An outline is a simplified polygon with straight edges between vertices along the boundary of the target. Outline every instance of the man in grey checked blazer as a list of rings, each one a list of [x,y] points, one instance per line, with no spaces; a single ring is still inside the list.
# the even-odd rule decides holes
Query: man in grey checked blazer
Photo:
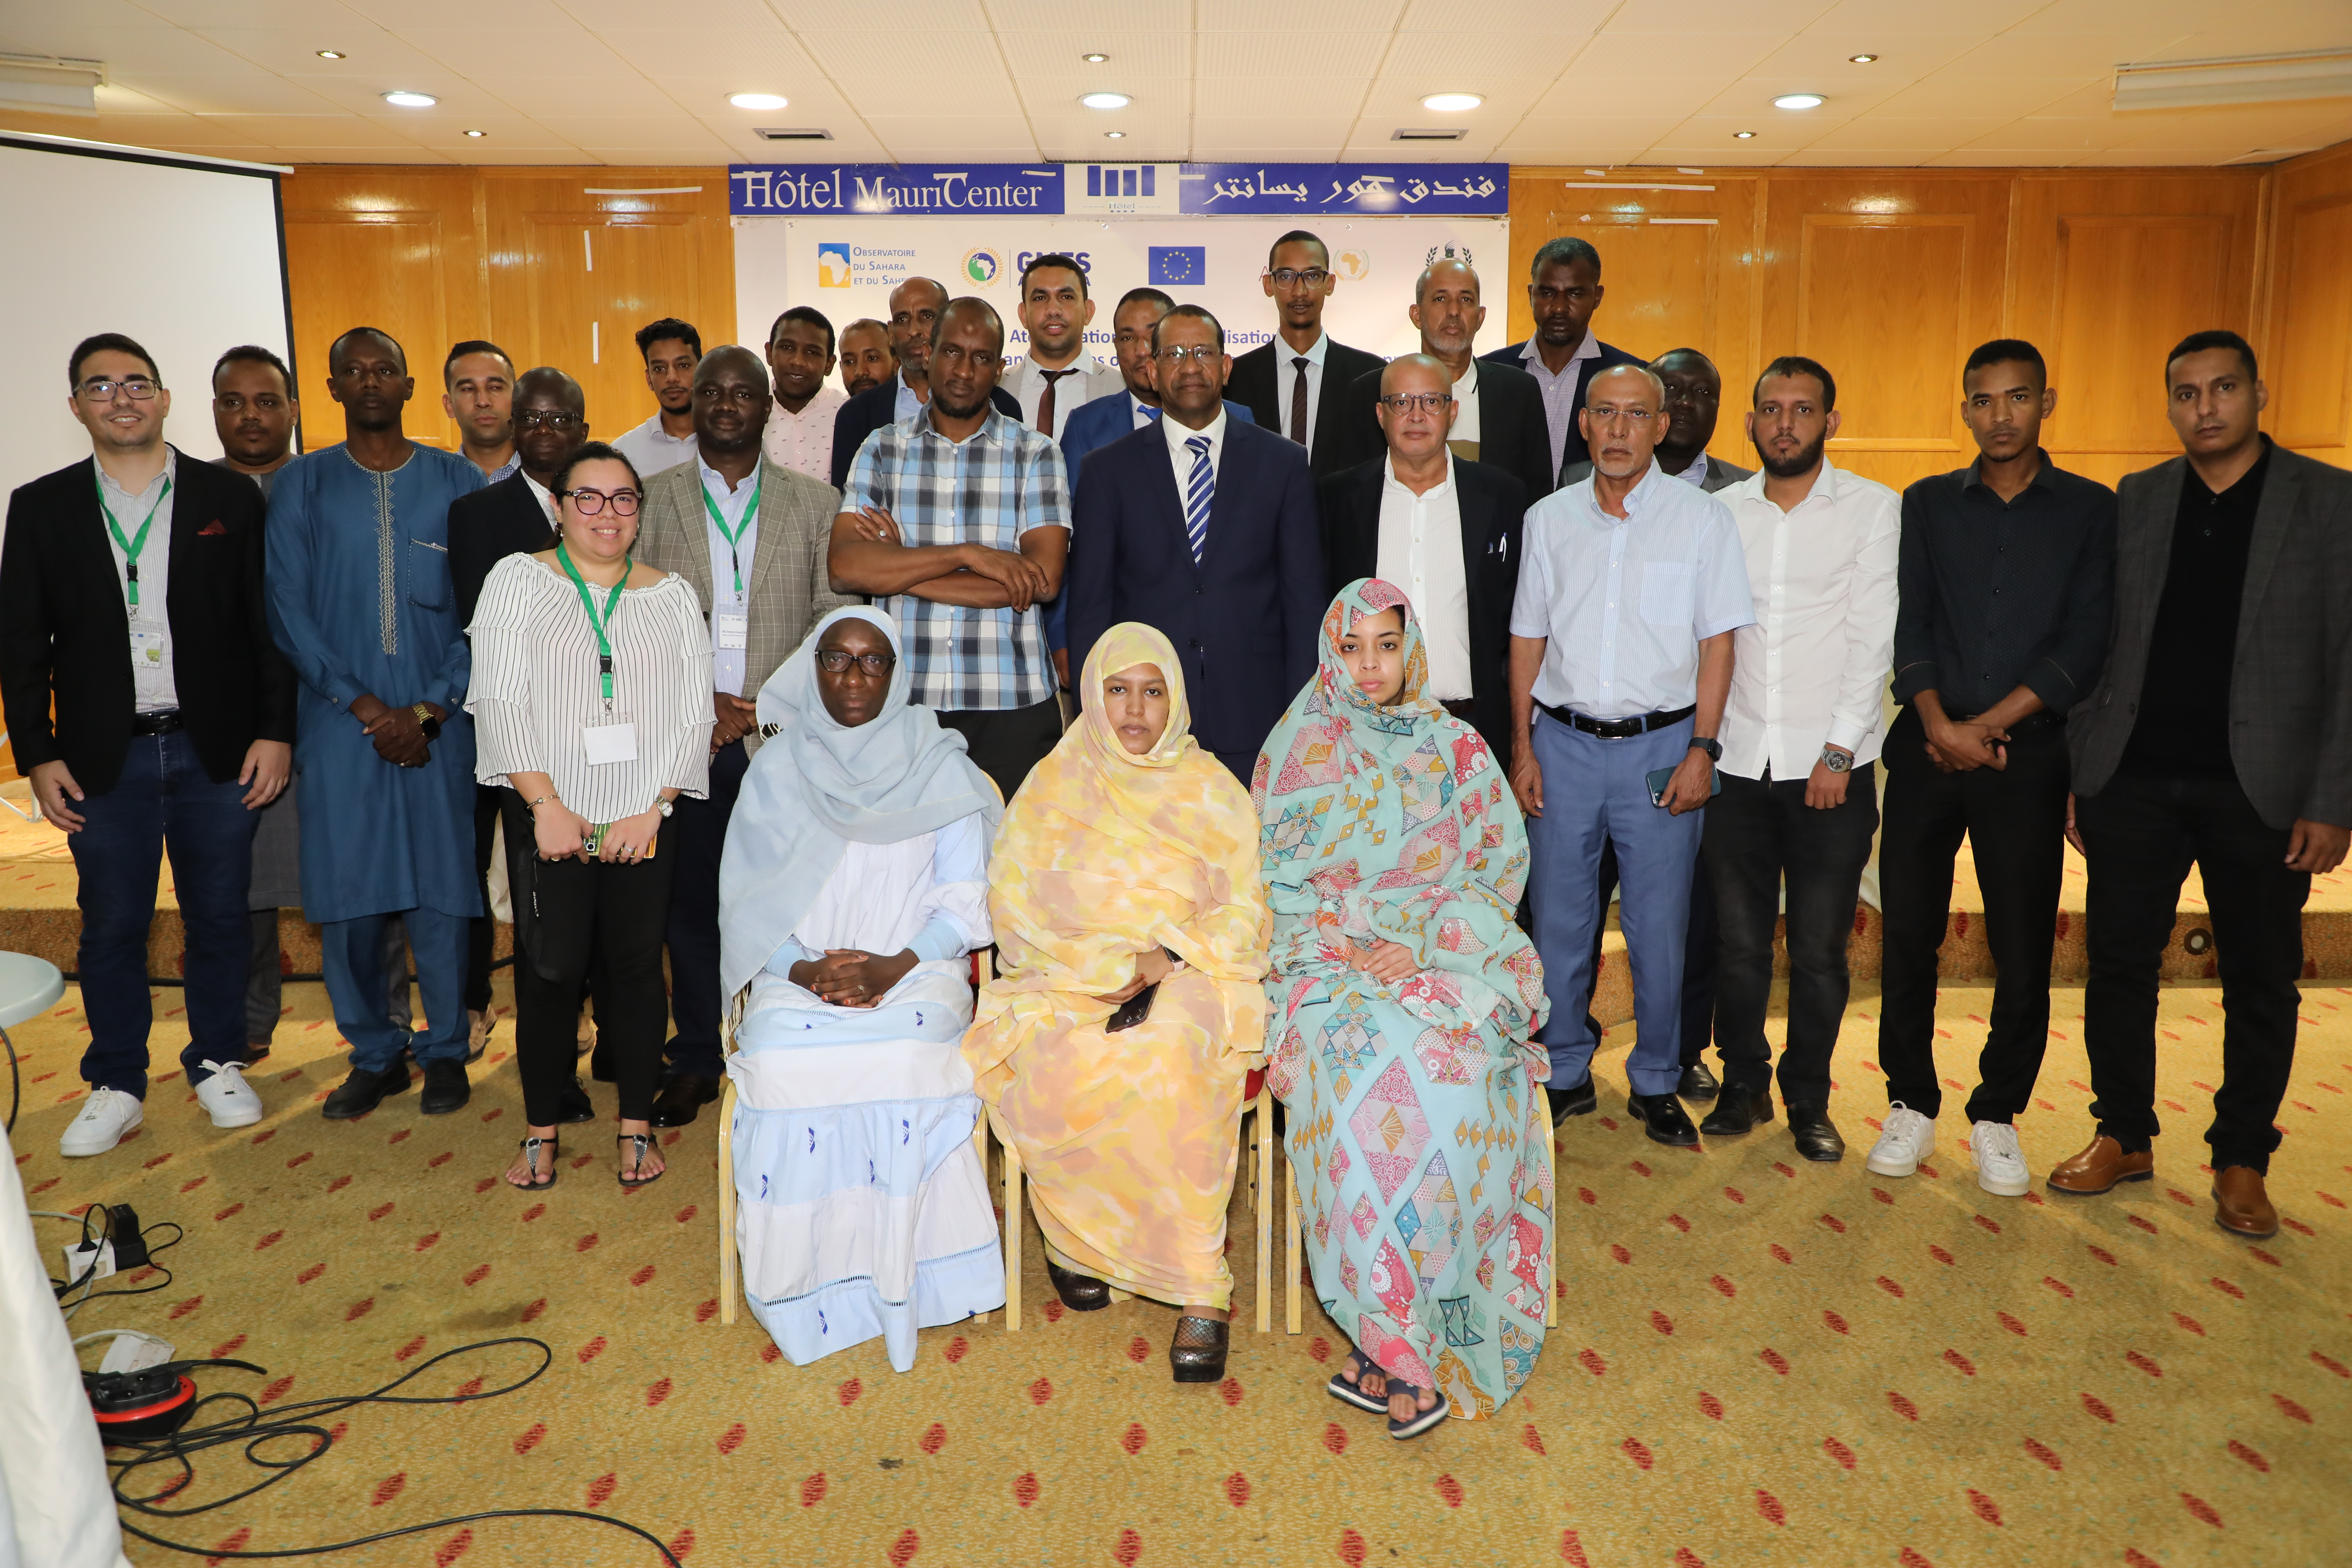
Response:
[[[2200,868],[2222,984],[2223,1070],[2209,1132],[2217,1224],[2237,1236],[2268,1237],[2280,1223],[2263,1186],[2295,1046],[2303,961],[2301,915],[2313,876],[2335,869],[2352,841],[2352,475],[2277,447],[2257,428],[2264,397],[2252,351],[2235,332],[2205,331],[2184,340],[2166,363],[2167,409],[2185,455],[2126,478],[2119,486],[2115,608],[2105,674],[2069,717],[2075,840],[2088,859],[2086,1034],[2098,1127],[2089,1146],[2052,1173],[2053,1191],[2088,1194],[2152,1176],[2158,975],[2183,879],[2192,859]]]
[[[717,1095],[722,1068],[719,1041],[719,876],[727,826],[751,754],[760,745],[754,705],[761,687],[825,613],[856,600],[831,589],[826,572],[827,542],[840,496],[831,486],[776,465],[762,454],[762,437],[772,401],[766,368],[749,350],[731,346],[711,350],[698,364],[693,393],[698,457],[647,478],[635,555],[648,565],[680,574],[694,586],[712,630],[717,711],[708,800],[678,799],[664,848],[677,858],[667,932],[675,1031],[667,1047],[668,1068],[650,1119],[656,1128],[683,1125]]]

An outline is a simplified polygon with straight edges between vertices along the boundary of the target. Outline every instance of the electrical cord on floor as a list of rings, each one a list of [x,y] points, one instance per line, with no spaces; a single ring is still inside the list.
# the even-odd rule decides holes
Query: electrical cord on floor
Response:
[[[335,1436],[321,1422],[361,1405],[451,1405],[509,1394],[537,1380],[552,1362],[551,1349],[540,1339],[517,1336],[456,1347],[433,1356],[401,1377],[370,1393],[306,1401],[264,1414],[258,1403],[243,1394],[217,1393],[197,1400],[187,1426],[149,1442],[116,1442],[130,1457],[110,1458],[115,1497],[122,1508],[154,1519],[184,1519],[237,1503],[285,1479],[331,1448]],[[496,1509],[390,1530],[339,1543],[270,1551],[238,1551],[174,1542],[123,1521],[124,1532],[167,1550],[218,1560],[259,1560],[320,1555],[405,1536],[495,1519],[523,1518],[581,1519],[620,1529],[652,1544],[670,1568],[680,1568],[677,1558],[656,1536],[627,1521],[575,1509]],[[539,1365],[506,1386],[469,1394],[401,1397],[393,1392],[444,1361],[505,1345],[527,1345],[540,1352]],[[158,1506],[195,1481],[193,1456],[231,1443],[243,1446],[247,1462],[272,1473],[243,1490],[215,1500],[179,1509]],[[157,1464],[175,1466],[178,1478],[151,1496],[132,1497],[128,1489],[142,1470]],[[308,1450],[281,1459],[258,1451],[274,1441],[308,1439]],[[199,1420],[205,1407],[218,1404],[243,1406],[242,1411],[208,1423]]]
[[[92,1204],[79,1213],[30,1210],[28,1215],[79,1222],[81,1226],[80,1247],[97,1240],[116,1247],[118,1272],[131,1273],[145,1267],[160,1276],[150,1284],[97,1289],[98,1274],[94,1266],[69,1280],[50,1278],[49,1281],[68,1322],[91,1300],[152,1293],[168,1288],[173,1281],[173,1270],[154,1259],[154,1254],[178,1245],[184,1237],[184,1230],[174,1221],[158,1221],[137,1231],[139,1257],[131,1257],[130,1237],[115,1233],[115,1214],[104,1205]],[[145,1238],[165,1226],[173,1231],[172,1238],[152,1245]],[[107,1216],[94,1238],[91,1219],[100,1215]],[[68,1305],[65,1299],[79,1287],[82,1293]]]
[[[21,1083],[18,1060],[13,1044],[5,1028],[0,1028],[0,1047],[5,1047],[7,1058],[11,1082],[11,1102],[5,1126],[5,1132],[12,1136],[21,1105]]]

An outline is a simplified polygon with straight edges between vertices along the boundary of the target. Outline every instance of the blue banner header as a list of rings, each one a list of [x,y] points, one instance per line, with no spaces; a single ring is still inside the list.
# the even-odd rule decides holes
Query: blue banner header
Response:
[[[1044,216],[1501,216],[1507,211],[1509,169],[1506,163],[1429,164],[1055,163],[964,165],[823,164],[735,164],[730,168],[730,212],[740,216],[860,214],[877,216],[1039,215]]]

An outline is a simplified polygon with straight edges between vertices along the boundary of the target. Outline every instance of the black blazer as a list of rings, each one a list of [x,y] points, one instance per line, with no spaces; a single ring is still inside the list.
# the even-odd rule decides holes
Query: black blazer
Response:
[[[1603,370],[1624,364],[1644,365],[1648,363],[1634,354],[1595,339],[1599,357],[1579,362],[1580,369],[1571,409],[1582,409],[1591,379]],[[1561,468],[1591,459],[1589,447],[1571,414],[1562,449]],[[1506,365],[1525,374],[1524,357],[1528,339],[1480,356],[1483,363]]]
[[[1557,473],[1552,467],[1542,394],[1533,376],[1517,367],[1482,359],[1478,365],[1480,416],[1479,462],[1517,477],[1531,502],[1556,489]],[[1378,422],[1379,373],[1363,375],[1348,389],[1347,432],[1355,443],[1353,466],[1386,454],[1386,440]]]
[[[505,556],[551,549],[557,536],[520,469],[498,483],[453,500],[448,510],[448,565],[462,626],[470,626],[487,574]]]
[[[1183,663],[1194,735],[1211,752],[1255,754],[1283,711],[1317,669],[1317,632],[1328,599],[1312,480],[1305,451],[1270,430],[1228,419],[1225,425],[1203,563],[1194,564],[1166,439],[1157,423],[1092,452],[1082,468],[1075,499],[1072,550],[1066,577],[1071,667],[1079,669],[1094,642],[1119,621],[1143,621],[1167,635]]]
[[[1454,470],[1462,534],[1475,724],[1507,775],[1509,766],[1508,624],[1518,575],[1527,490],[1514,475],[1491,464],[1454,459]],[[1333,595],[1355,579],[1377,576],[1379,527],[1386,457],[1329,477],[1318,485],[1328,588]]]
[[[0,563],[0,692],[18,769],[63,759],[84,791],[103,794],[118,782],[128,746],[135,702],[123,594],[99,506],[94,458],[33,480],[12,493]],[[175,464],[167,593],[172,653],[183,725],[209,776],[217,784],[235,779],[254,740],[294,742],[296,678],[268,629],[264,582],[265,505],[253,480],[181,454]]]
[[[899,379],[895,374],[880,384],[850,397],[835,414],[831,451],[831,482],[836,490],[843,489],[858,450],[873,431],[896,422],[895,408]],[[1000,385],[991,391],[992,405],[1018,424],[1024,422],[1019,400]]]
[[[1381,356],[1331,341],[1328,343],[1312,441],[1311,470],[1318,481],[1360,460],[1349,436],[1344,407],[1348,389],[1366,372],[1376,372],[1387,363]],[[1258,426],[1279,436],[1288,432],[1288,377],[1282,374],[1294,352],[1278,337],[1234,358],[1224,395],[1249,407]]]

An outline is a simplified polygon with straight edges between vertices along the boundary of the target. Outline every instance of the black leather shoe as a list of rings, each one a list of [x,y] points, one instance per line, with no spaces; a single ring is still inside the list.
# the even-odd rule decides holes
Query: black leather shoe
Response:
[[[556,1121],[560,1125],[590,1122],[597,1118],[590,1095],[575,1075],[574,1079],[562,1092]]]
[[[1673,1094],[1647,1095],[1629,1094],[1628,1113],[1641,1121],[1649,1138],[1664,1144],[1679,1147],[1694,1146],[1699,1142],[1698,1132],[1678,1100]]]
[[[1774,1110],[1769,1087],[1750,1088],[1735,1084],[1722,1088],[1717,1102],[1698,1128],[1706,1136],[1734,1136],[1748,1133],[1755,1125],[1773,1120]]]
[[[1703,1062],[1692,1062],[1684,1069],[1675,1091],[1678,1098],[1703,1103],[1716,1100],[1721,1090],[1721,1083]]]
[[[1596,1108],[1596,1093],[1593,1081],[1589,1075],[1580,1086],[1563,1089],[1546,1085],[1545,1089],[1553,1125],[1558,1128],[1570,1117],[1593,1113]]]
[[[1047,1264],[1048,1278],[1064,1305],[1073,1311],[1082,1312],[1100,1310],[1110,1305],[1110,1289],[1105,1281],[1061,1268],[1049,1258]]]
[[[1844,1142],[1829,1117],[1825,1105],[1792,1105],[1788,1107],[1789,1122],[1799,1152],[1809,1161],[1832,1163],[1840,1161],[1845,1151]]]
[[[671,1075],[662,1086],[651,1106],[649,1123],[656,1128],[676,1128],[693,1123],[700,1106],[716,1101],[720,1092],[721,1079],[711,1077],[679,1073]]]
[[[354,1068],[343,1083],[330,1094],[322,1109],[322,1117],[331,1120],[356,1119],[372,1111],[387,1096],[408,1089],[411,1079],[404,1062],[396,1058],[391,1066],[376,1073]]]
[[[470,1099],[470,1087],[463,1061],[445,1060],[429,1063],[424,1068],[424,1085],[420,1100],[420,1110],[426,1115],[448,1114],[464,1108]]]
[[[1174,1382],[1181,1384],[1218,1383],[1224,1377],[1230,1340],[1230,1324],[1225,1321],[1203,1319],[1188,1315],[1181,1315],[1169,1353]]]

